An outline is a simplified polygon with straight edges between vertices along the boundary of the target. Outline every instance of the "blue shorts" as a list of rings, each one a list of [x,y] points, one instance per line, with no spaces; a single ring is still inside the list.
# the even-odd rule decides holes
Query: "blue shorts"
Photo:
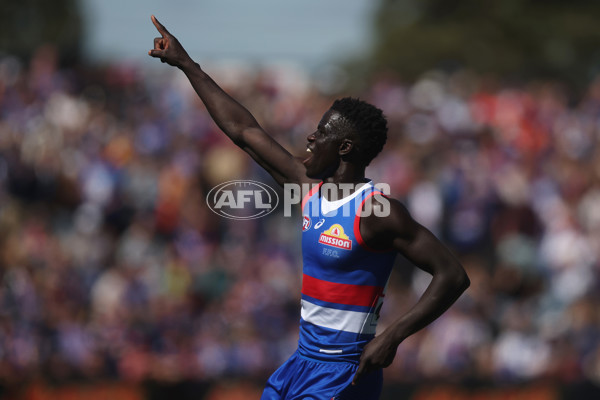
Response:
[[[302,356],[296,352],[278,369],[274,373],[269,379],[260,400],[378,400],[381,393],[382,383],[382,370],[372,372],[361,377],[356,386],[350,385],[358,367],[357,364],[346,362],[329,362],[316,360]]]

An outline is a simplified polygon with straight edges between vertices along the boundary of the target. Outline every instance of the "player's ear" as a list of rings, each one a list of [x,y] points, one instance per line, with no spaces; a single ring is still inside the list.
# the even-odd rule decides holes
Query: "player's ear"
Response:
[[[352,150],[354,148],[354,144],[352,140],[350,139],[343,139],[339,147],[338,154],[341,156],[345,156],[349,154]]]

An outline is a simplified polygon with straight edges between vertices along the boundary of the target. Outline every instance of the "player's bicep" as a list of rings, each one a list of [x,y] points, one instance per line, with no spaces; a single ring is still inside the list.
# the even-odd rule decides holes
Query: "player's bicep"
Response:
[[[425,228],[419,225],[410,236],[397,237],[393,243],[394,248],[404,256],[416,266],[432,274],[436,271],[437,268],[445,263],[444,259],[448,257],[447,250],[431,232]]]
[[[393,248],[400,253],[420,269],[432,274],[451,268],[458,264],[456,259],[450,251],[433,233],[413,219],[403,205],[396,219],[396,224],[394,228],[394,238],[392,242]]]

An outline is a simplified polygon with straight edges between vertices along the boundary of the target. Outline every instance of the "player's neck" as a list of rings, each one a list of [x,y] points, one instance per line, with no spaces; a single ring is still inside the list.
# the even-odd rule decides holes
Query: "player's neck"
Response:
[[[332,198],[328,198],[328,200],[333,201],[340,199],[351,194],[362,185],[368,181],[365,177],[365,168],[356,166],[356,165],[348,163],[342,163],[333,175],[323,180],[323,183],[332,184],[337,186],[337,190],[330,192]],[[353,186],[348,193],[348,185]]]

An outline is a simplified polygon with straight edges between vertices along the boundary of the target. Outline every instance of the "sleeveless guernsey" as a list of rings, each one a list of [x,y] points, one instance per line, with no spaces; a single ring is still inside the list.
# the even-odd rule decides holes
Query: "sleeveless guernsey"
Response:
[[[358,362],[364,346],[374,337],[385,290],[395,258],[395,252],[379,252],[368,249],[360,234],[358,212],[369,197],[381,193],[369,182],[356,190],[353,194],[335,202],[329,202],[321,196],[321,184],[313,188],[305,197],[302,203],[303,219],[302,251],[303,255],[303,273],[299,346],[299,354],[316,360]]]

